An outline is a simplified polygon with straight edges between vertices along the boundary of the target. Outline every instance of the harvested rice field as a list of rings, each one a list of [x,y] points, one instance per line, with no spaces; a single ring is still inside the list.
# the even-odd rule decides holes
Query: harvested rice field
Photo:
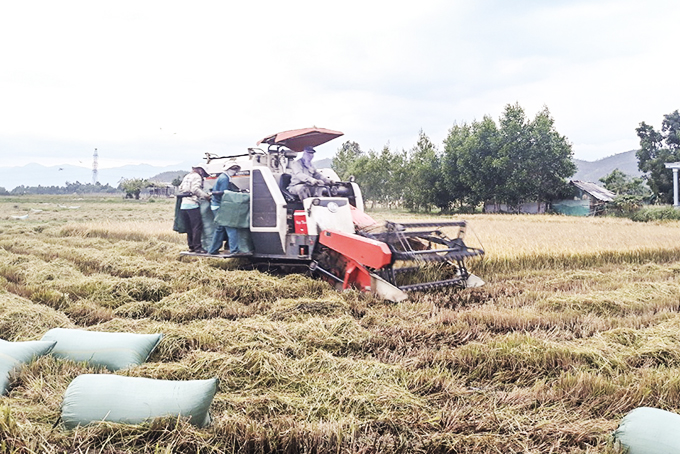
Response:
[[[486,249],[485,258],[471,263],[471,270],[487,282],[485,287],[460,291],[450,289],[412,295],[408,301],[394,305],[354,291],[338,293],[324,282],[301,275],[276,275],[238,269],[235,260],[179,258],[186,238],[172,231],[174,200],[126,201],[116,198],[0,197],[0,338],[9,341],[39,340],[49,329],[60,327],[109,332],[161,333],[165,336],[145,364],[114,372],[119,375],[175,380],[219,379],[218,391],[211,405],[212,424],[202,429],[169,417],[138,425],[103,423],[67,430],[59,422],[61,401],[67,386],[80,374],[111,372],[47,355],[34,361],[12,377],[7,395],[0,396],[0,453],[198,453],[614,453],[607,439],[625,413],[642,405],[680,412],[680,222],[642,224],[620,219],[545,216],[469,215],[468,244]],[[377,212],[373,217],[401,221],[413,216],[402,212]]]

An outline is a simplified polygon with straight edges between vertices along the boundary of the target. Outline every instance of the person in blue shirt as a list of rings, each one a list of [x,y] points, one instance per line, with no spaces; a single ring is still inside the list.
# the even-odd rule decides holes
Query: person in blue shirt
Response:
[[[239,190],[230,179],[240,170],[240,166],[235,164],[230,165],[228,163],[224,165],[228,167],[218,177],[212,190],[211,205],[211,209],[214,214],[220,207],[223,191],[233,191],[238,192]],[[214,255],[218,253],[224,242],[228,238],[229,252],[232,254],[237,254],[240,252],[238,247],[239,241],[238,231],[236,228],[228,227],[216,224],[211,243],[208,253]]]

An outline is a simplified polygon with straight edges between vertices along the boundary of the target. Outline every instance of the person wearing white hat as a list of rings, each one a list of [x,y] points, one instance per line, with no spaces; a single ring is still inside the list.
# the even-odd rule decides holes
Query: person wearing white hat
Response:
[[[192,172],[188,173],[183,179],[179,187],[179,192],[185,194],[181,201],[180,212],[187,229],[187,241],[190,252],[206,253],[201,244],[201,238],[203,227],[200,210],[200,199],[209,199],[211,195],[203,190],[203,179],[208,176],[206,170],[200,166],[192,167]]]

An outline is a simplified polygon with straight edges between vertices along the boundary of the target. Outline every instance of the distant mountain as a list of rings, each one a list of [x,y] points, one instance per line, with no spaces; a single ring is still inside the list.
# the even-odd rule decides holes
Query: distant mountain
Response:
[[[314,166],[318,169],[327,168],[331,168],[332,160],[332,158],[326,158],[324,159],[314,160],[313,162]]]
[[[161,182],[171,183],[175,178],[181,178],[189,172],[190,166],[188,166],[186,170],[169,171],[163,172],[153,176],[148,179]],[[317,160],[314,161],[314,166],[319,169],[324,168],[330,168],[332,163],[332,159],[328,158]]]
[[[170,183],[177,178],[182,179],[190,170],[190,166],[188,170],[182,170],[168,171],[162,172],[147,179],[151,180],[166,183]]]
[[[69,165],[53,166],[48,167],[38,164],[29,164],[21,167],[0,167],[0,186],[9,191],[20,185],[29,186],[64,186],[66,182],[73,182],[87,183],[92,182],[92,172],[90,168]],[[185,162],[176,165],[163,167],[144,164],[102,169],[98,171],[98,182],[116,187],[122,178],[143,178],[170,183],[175,178],[189,172],[194,162]],[[575,159],[578,171],[572,179],[598,183],[600,178],[607,175],[617,168],[628,175],[637,177],[643,175],[637,168],[637,160],[634,149],[592,162]],[[313,161],[316,167],[321,168],[330,167],[333,159],[327,158]]]
[[[574,159],[574,161],[577,166],[577,173],[571,178],[574,180],[580,180],[600,184],[599,179],[609,174],[617,168],[624,173],[632,177],[639,177],[643,175],[638,169],[638,162],[635,154],[637,150],[626,151],[628,152],[619,153],[593,162]]]
[[[20,185],[29,186],[64,186],[66,182],[75,183],[73,182],[88,183],[92,182],[92,170],[84,167],[70,165],[48,166],[33,163],[27,165],[15,167],[0,167],[0,186],[9,191]],[[176,165],[163,167],[144,164],[101,169],[98,170],[97,180],[102,184],[107,184],[116,187],[121,179],[138,178],[150,178],[163,172],[180,171],[191,168],[192,162],[187,162]]]

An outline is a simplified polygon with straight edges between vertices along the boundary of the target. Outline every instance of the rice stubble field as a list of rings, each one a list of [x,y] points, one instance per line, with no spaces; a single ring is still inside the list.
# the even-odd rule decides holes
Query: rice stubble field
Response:
[[[179,380],[219,377],[219,389],[211,408],[213,424],[201,430],[181,419],[163,418],[137,426],[107,422],[67,431],[57,423],[65,387],[81,373],[111,373],[47,355],[26,366],[13,378],[7,395],[0,397],[0,453],[74,452],[405,453],[609,453],[608,436],[626,412],[643,405],[680,412],[680,222],[636,223],[624,219],[545,216],[469,215],[468,244],[485,248],[486,257],[470,264],[472,271],[488,282],[483,288],[413,294],[409,300],[395,305],[355,291],[338,293],[325,283],[299,274],[280,275],[240,270],[236,260],[179,258],[187,239],[172,231],[173,200],[126,201],[116,198],[44,196],[0,198],[0,338],[11,341],[37,340],[50,328],[63,327],[112,332],[163,333],[164,338],[147,363],[115,373],[122,375]],[[399,212],[371,213],[379,219],[404,220],[415,215]],[[28,213],[28,220],[11,218]]]

